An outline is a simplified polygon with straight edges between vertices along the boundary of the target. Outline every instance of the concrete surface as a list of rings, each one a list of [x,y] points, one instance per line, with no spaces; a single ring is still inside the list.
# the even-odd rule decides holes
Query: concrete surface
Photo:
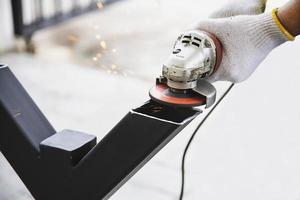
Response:
[[[214,0],[204,2],[195,0],[180,1],[168,0],[151,0],[147,1],[129,0],[111,6],[100,11],[44,31],[36,35],[37,54],[33,56],[23,53],[12,53],[0,56],[0,62],[8,64],[57,130],[69,128],[94,134],[100,139],[132,108],[140,105],[148,99],[147,92],[154,82],[154,78],[160,73],[162,63],[170,51],[172,44],[178,33],[192,23],[208,15],[220,1]],[[296,88],[299,84],[300,65],[297,57],[300,51],[299,39],[293,43],[288,43],[273,51],[250,79],[236,86],[198,133],[190,150],[187,163],[187,178],[185,199],[226,200],[280,200],[300,200],[300,138],[299,131],[300,109],[298,105],[300,98]],[[202,115],[191,124],[156,156],[110,199],[116,200],[130,199],[157,200],[178,199],[180,188],[180,162],[183,149],[192,131],[205,115]],[[5,160],[0,158],[0,200],[26,200],[31,198],[27,190]],[[216,83],[219,95],[228,87],[228,83]],[[284,1],[272,2],[269,8],[283,3]]]

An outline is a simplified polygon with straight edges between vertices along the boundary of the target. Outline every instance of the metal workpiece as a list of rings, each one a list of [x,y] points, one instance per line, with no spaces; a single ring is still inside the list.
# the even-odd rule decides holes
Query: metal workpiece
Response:
[[[77,165],[80,160],[96,145],[96,138],[95,136],[80,132],[71,130],[64,130],[51,136],[40,143],[40,156],[44,161],[49,162],[54,162],[61,167],[66,167],[70,168]]]
[[[0,69],[7,67],[8,67],[8,66],[0,64]]]
[[[76,168],[76,174],[80,177],[79,179],[84,181],[78,183],[78,188],[84,188],[86,194],[91,194],[90,199],[96,199],[98,195],[107,199],[133,175],[144,165],[162,148],[172,139],[193,119],[201,112],[197,110],[187,109],[173,109],[165,106],[161,106],[151,101],[144,105],[131,111],[110,131],[88,155],[80,162]],[[98,190],[100,192],[92,197],[94,190]],[[89,171],[99,171],[99,173],[90,174]],[[83,187],[88,183],[89,187]]]
[[[0,150],[18,174],[35,199],[40,200],[80,200],[85,199],[92,200],[107,199],[143,166],[202,111],[190,108],[173,108],[150,101],[139,107],[130,111],[97,145],[95,136],[77,131],[65,130],[57,133],[7,66],[0,68]]]
[[[34,197],[38,199],[46,188],[41,186],[49,180],[44,178],[47,173],[39,159],[40,155],[40,150],[39,148],[40,142],[51,136],[56,132],[54,129],[15,77],[8,67],[2,67],[0,70],[0,150],[19,176]]]

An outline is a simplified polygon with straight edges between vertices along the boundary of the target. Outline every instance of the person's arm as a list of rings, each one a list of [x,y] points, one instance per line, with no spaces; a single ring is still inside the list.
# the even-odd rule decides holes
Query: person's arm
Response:
[[[266,0],[231,0],[227,6],[213,13],[212,18],[198,22],[192,29],[203,30],[213,34],[221,41],[223,48],[223,55],[221,63],[217,71],[207,78],[208,82],[223,81],[228,81],[236,83],[246,80],[256,69],[260,64],[269,54],[273,49],[288,41],[293,41],[296,36],[300,34],[300,0],[291,0],[285,5],[279,9],[275,8],[271,11],[263,12],[265,6]],[[243,10],[239,8],[243,6]]]
[[[280,21],[285,27],[293,36],[297,36],[300,35],[300,0],[292,0],[282,7],[278,9],[278,13],[277,14]]]

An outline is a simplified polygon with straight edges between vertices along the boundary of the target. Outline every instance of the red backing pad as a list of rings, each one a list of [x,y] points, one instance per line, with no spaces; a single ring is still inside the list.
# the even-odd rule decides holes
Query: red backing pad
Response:
[[[206,103],[206,98],[203,96],[197,93],[192,90],[187,90],[187,93],[177,93],[171,92],[169,87],[165,84],[156,84],[149,92],[149,96],[155,101],[169,106],[182,107],[193,107],[203,105]]]

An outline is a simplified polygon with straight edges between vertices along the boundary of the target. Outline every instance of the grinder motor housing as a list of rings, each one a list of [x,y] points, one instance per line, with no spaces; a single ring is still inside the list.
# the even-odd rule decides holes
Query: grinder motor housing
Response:
[[[206,104],[206,108],[210,106],[214,103],[216,95],[215,88],[208,82],[204,79],[214,73],[220,64],[222,56],[222,49],[220,41],[214,36],[208,32],[197,30],[191,30],[180,35],[175,42],[172,53],[163,65],[161,77],[157,79],[155,87],[150,90],[149,94],[152,99],[161,103],[173,106],[186,107],[191,107]]]

